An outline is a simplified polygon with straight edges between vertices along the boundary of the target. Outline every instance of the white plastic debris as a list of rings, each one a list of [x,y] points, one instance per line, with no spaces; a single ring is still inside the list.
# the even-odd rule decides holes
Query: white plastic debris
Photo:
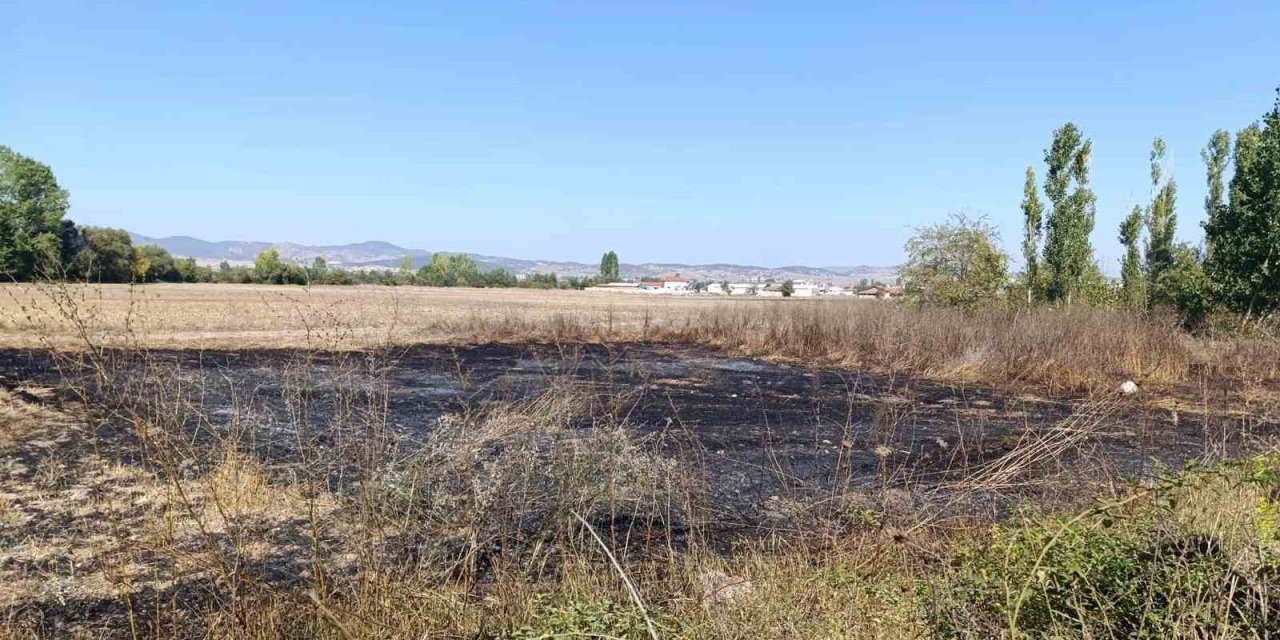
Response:
[[[1133,380],[1127,380],[1120,385],[1120,392],[1125,395],[1131,395],[1138,392],[1138,386]]]

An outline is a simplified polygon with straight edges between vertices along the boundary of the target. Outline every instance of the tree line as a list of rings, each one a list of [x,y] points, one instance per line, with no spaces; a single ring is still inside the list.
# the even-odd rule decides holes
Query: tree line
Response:
[[[1044,181],[1039,183],[1034,165],[1026,167],[1021,206],[1024,221],[1021,246],[1026,269],[1012,279],[1007,272],[1007,257],[999,247],[998,231],[983,219],[955,214],[946,222],[917,229],[907,244],[908,259],[902,271],[908,297],[921,302],[966,306],[991,303],[1119,306],[1141,311],[1163,308],[1177,309],[1189,325],[1201,324],[1210,313],[1229,312],[1248,322],[1273,317],[1280,308],[1280,89],[1275,104],[1261,119],[1232,134],[1227,129],[1213,132],[1202,152],[1207,188],[1203,245],[1174,241],[1177,218],[1177,183],[1169,168],[1165,141],[1155,137],[1148,159],[1150,165],[1149,200],[1132,208],[1119,226],[1117,238],[1125,250],[1118,283],[1107,280],[1097,262],[1089,238],[1095,227],[1096,200],[1090,184],[1092,142],[1073,122],[1056,129],[1044,154]]]
[[[274,248],[259,253],[252,266],[222,263],[216,268],[201,265],[193,258],[176,258],[160,245],[135,245],[126,230],[78,225],[66,216],[70,200],[68,192],[59,185],[50,166],[0,145],[0,280],[23,282],[43,279],[109,283],[196,282],[257,284],[315,284],[338,285],[365,284],[479,287],[580,288],[618,280],[618,257],[612,250],[605,254],[598,277],[560,277],[553,273],[518,278],[505,269],[482,270],[475,260],[466,255],[435,253],[428,263],[415,270],[407,255],[396,269],[342,269],[329,266],[323,257],[316,257],[309,266],[284,260]]]

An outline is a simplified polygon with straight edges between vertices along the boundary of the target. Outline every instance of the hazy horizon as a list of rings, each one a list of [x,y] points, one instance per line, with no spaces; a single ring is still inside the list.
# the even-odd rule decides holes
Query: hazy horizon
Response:
[[[130,231],[130,235],[136,238],[144,238],[149,241],[161,241],[177,239],[188,239],[216,244],[227,242],[260,243],[275,245],[289,244],[312,248],[340,248],[364,244],[383,243],[409,251],[417,251],[472,254],[528,261],[559,262],[569,262],[595,266],[600,260],[581,260],[563,259],[552,256],[532,256],[485,254],[459,249],[408,246],[389,240],[374,238],[335,244],[315,244],[259,238],[246,240],[201,238],[184,234],[177,234],[170,236],[156,236]],[[780,269],[788,267],[802,267],[820,269],[871,268],[897,268],[901,264],[873,264],[852,262],[845,264],[815,264],[801,263],[779,264],[760,264],[740,262],[679,262],[632,259],[620,256],[621,264],[644,265],[660,265],[664,264],[694,266],[710,266],[721,264],[742,267],[759,267],[765,269]],[[251,262],[250,258],[245,258],[244,262]]]

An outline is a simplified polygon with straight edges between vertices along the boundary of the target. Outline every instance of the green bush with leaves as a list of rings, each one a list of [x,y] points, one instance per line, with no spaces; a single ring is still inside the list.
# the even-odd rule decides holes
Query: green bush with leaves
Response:
[[[1280,552],[1277,548],[1277,465],[1274,459],[1263,458],[1214,471],[1198,470],[1174,476],[1115,503],[1101,505],[1077,517],[1033,518],[996,527],[989,538],[953,558],[951,578],[930,594],[936,629],[946,637],[967,637],[990,633],[1032,637],[1110,637],[1143,638],[1192,637],[1209,628],[1224,632],[1220,637],[1267,637],[1280,619]]]
[[[134,277],[139,282],[174,282],[179,280],[180,276],[173,257],[169,252],[156,244],[134,247]]]
[[[996,298],[1007,282],[1007,257],[999,247],[999,237],[994,227],[981,218],[972,219],[962,214],[952,214],[948,222],[918,228],[908,241],[906,247],[908,258],[902,272],[908,298],[921,303],[972,308]]]
[[[456,255],[441,253],[435,253],[428,264],[424,265],[418,272],[417,281],[421,284],[444,287],[461,286],[483,286],[483,279],[478,266],[472,258],[466,255]]]
[[[84,227],[82,231],[83,249],[74,257],[67,274],[74,279],[95,282],[122,283],[131,281],[134,274],[134,248],[129,234],[125,230],[94,227]]]
[[[1210,298],[1212,290],[1212,284],[1205,273],[1200,253],[1197,249],[1187,244],[1183,243],[1174,247],[1171,253],[1169,263],[1151,283],[1150,288],[1151,305],[1156,306],[1169,306],[1177,309],[1186,325],[1194,327],[1201,323],[1211,308]]]

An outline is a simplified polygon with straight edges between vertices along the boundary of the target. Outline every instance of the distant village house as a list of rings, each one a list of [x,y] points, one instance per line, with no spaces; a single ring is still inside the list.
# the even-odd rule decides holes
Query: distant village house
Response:
[[[859,291],[856,296],[861,299],[876,299],[885,300],[902,296],[903,291],[901,287],[873,286]]]
[[[689,291],[690,287],[690,280],[678,274],[672,274],[663,276],[659,278],[648,278],[642,279],[638,288],[649,291],[658,291],[670,293],[681,293]]]

